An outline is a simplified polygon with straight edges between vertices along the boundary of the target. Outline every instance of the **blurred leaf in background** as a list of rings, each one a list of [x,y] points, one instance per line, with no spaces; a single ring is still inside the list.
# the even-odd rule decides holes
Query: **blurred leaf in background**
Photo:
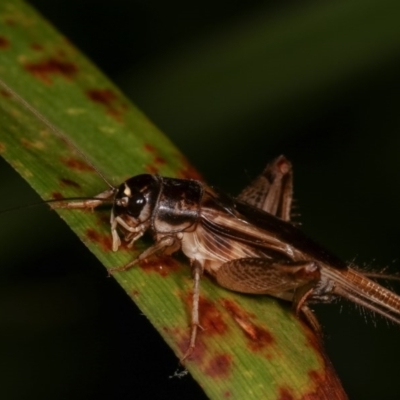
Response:
[[[400,161],[398,157],[400,124],[399,110],[400,4],[394,0],[276,2],[207,0],[201,2],[116,0],[112,2],[65,0],[36,0],[31,2],[86,54],[118,83],[123,91],[163,130],[204,174],[208,182],[236,194],[268,161],[280,153],[293,160],[295,175],[295,195],[305,231],[345,260],[382,267],[393,264],[392,271],[400,270],[398,241]],[[318,307],[318,314],[325,328],[327,349],[351,399],[392,399],[397,397],[398,328],[378,319],[375,326],[372,316],[365,317],[355,307],[344,305],[344,311],[332,306]],[[176,362],[172,356],[157,374],[144,364],[145,352],[132,356],[133,349],[121,349],[117,360],[106,354],[106,343],[117,343],[124,334],[132,335],[136,328],[122,294],[118,304],[118,290],[111,281],[103,279],[103,270],[75,265],[83,286],[91,285],[105,308],[81,311],[82,318],[93,317],[88,321],[87,342],[60,337],[47,340],[62,342],[66,357],[78,354],[67,350],[81,346],[82,357],[74,361],[88,371],[88,382],[94,384],[99,373],[122,382],[136,375],[150,388],[159,385],[174,390],[174,398],[185,398],[185,380],[169,382],[167,377]],[[50,270],[53,258],[76,251],[75,241],[54,217],[49,223],[47,210],[27,210],[12,217],[9,223],[21,225],[21,235],[16,238],[2,238],[9,260],[24,278],[14,272],[21,291],[29,292],[29,280],[45,279],[45,271],[32,270],[32,265],[47,258]],[[5,166],[7,174],[2,169],[3,201],[24,205],[35,200],[16,182],[14,174]],[[91,256],[84,252],[72,258],[88,266]],[[116,324],[111,337],[99,329],[99,325]],[[59,285],[68,293],[68,280],[77,278],[67,272],[65,281]],[[151,352],[161,351],[162,344],[151,344]],[[39,224],[46,227],[39,236],[33,227]],[[120,398],[128,398],[129,386],[121,390]],[[95,361],[95,365],[86,365],[88,352]],[[106,319],[95,319],[96,314],[105,310]],[[125,363],[124,370],[113,371],[113,366]],[[22,240],[27,251],[17,251]],[[71,260],[62,269],[69,271]]]

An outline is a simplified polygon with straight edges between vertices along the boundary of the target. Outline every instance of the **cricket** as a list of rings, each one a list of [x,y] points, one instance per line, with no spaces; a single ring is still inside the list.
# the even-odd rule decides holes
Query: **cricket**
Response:
[[[179,250],[189,259],[193,281],[190,328],[190,340],[182,361],[190,357],[196,346],[196,339],[200,326],[199,303],[202,274],[208,274],[216,284],[231,291],[247,294],[272,296],[289,303],[297,316],[303,320],[317,333],[321,332],[318,320],[310,308],[313,303],[328,303],[339,297],[349,300],[400,325],[400,296],[376,282],[376,278],[391,278],[383,274],[370,274],[353,268],[306,236],[291,220],[293,184],[292,165],[286,157],[280,156],[271,161],[259,176],[235,198],[197,180],[172,178],[149,174],[142,174],[130,178],[118,186],[113,186],[79,149],[75,148],[94,169],[108,188],[104,191],[87,198],[75,200],[64,199],[52,201],[52,208],[79,209],[92,209],[108,203],[111,207],[110,230],[113,251],[118,251],[123,241],[130,247],[145,234],[151,234],[154,243],[129,263],[112,269],[111,273],[125,271],[155,255],[163,254],[171,256]],[[45,124],[52,132],[72,145],[64,134],[1,80],[0,86]]]

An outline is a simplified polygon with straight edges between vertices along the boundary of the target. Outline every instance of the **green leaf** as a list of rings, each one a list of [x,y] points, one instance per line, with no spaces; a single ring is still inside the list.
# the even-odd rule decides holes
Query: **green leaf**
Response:
[[[164,135],[138,110],[83,56],[28,6],[22,2],[14,1],[0,3],[0,78],[47,119],[65,134],[67,141],[53,133],[46,124],[28,110],[4,88],[0,92],[0,153],[29,183],[45,199],[75,196],[93,196],[108,188],[107,184],[91,166],[92,163],[113,184],[118,184],[130,176],[145,172],[187,178],[198,176],[185,159]],[[340,399],[346,398],[338,380],[318,341],[305,325],[295,318],[289,308],[274,299],[236,294],[219,288],[207,278],[202,279],[200,309],[202,330],[199,334],[195,353],[184,364],[210,398],[238,398],[293,399],[297,398]],[[192,281],[188,264],[163,257],[158,260],[116,275],[116,279],[149,319],[179,358],[185,353],[188,343]],[[116,253],[112,252],[107,211],[90,212],[84,211],[56,210],[70,227],[107,268],[123,265],[144,249],[144,243],[139,243],[133,251],[124,248]]]

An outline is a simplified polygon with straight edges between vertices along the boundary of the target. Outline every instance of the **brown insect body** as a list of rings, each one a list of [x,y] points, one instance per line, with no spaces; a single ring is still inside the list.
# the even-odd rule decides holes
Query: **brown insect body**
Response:
[[[97,201],[63,203],[60,207],[71,208],[82,208],[95,207],[105,200],[112,201],[111,226],[114,252],[118,250],[121,243],[120,236],[131,245],[147,231],[153,235],[155,243],[130,263],[112,271],[123,271],[156,253],[171,254],[181,249],[191,262],[194,281],[190,345],[185,357],[194,349],[199,322],[199,302],[200,278],[204,271],[213,276],[219,285],[237,292],[253,294],[266,294],[292,302],[295,312],[305,317],[314,329],[319,330],[319,324],[307,304],[314,302],[328,302],[338,296],[346,298],[400,324],[400,297],[357,271],[310,239],[298,228],[289,221],[292,195],[292,175],[290,162],[281,155],[267,166],[262,175],[243,191],[236,200],[198,181],[169,178],[146,174],[131,178],[115,189],[108,190],[100,195]]]

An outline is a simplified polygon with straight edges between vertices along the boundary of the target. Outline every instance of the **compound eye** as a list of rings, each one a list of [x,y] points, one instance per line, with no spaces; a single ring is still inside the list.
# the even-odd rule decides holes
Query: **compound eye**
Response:
[[[146,204],[146,200],[144,196],[140,193],[135,193],[129,198],[128,203],[126,207],[126,210],[128,214],[135,218],[138,218],[141,212]]]
[[[146,204],[146,199],[140,191],[135,188],[133,190],[125,184],[120,187],[115,199],[114,208],[114,212],[116,216],[126,214],[131,216],[137,219],[140,215],[144,208]]]

